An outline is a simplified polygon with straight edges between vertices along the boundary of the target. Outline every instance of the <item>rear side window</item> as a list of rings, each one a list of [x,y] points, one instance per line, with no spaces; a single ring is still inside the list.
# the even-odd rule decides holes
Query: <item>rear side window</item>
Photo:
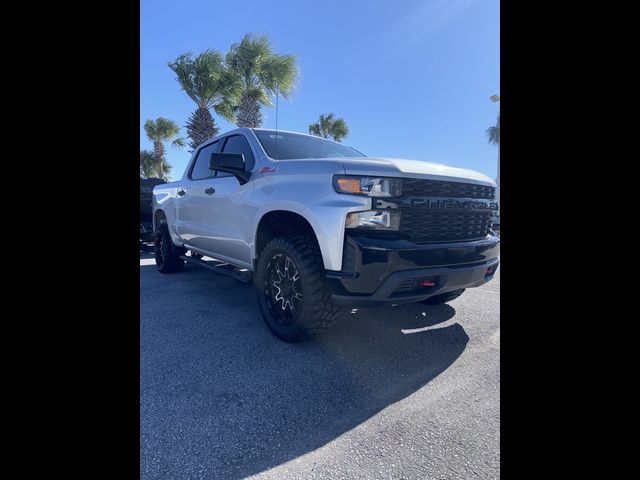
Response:
[[[198,180],[215,176],[213,171],[209,170],[209,162],[212,153],[218,153],[220,148],[221,141],[217,141],[201,149],[198,154],[190,175],[193,180]]]
[[[249,144],[243,136],[239,135],[235,135],[228,138],[223,149],[223,153],[239,153],[244,155],[245,162],[247,171],[251,171],[255,164],[255,160],[254,155]]]

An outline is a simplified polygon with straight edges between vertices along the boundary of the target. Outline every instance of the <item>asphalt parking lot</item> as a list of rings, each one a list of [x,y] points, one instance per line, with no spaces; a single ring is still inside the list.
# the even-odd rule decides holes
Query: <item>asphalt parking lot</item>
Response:
[[[301,344],[285,344],[270,334],[260,317],[253,288],[187,264],[183,272],[165,276],[157,272],[151,254],[141,252],[140,297],[141,479],[238,479],[247,477],[265,479],[434,479],[499,478],[500,368],[500,268],[492,282],[467,292],[448,305],[428,306],[417,304],[343,312],[334,331],[314,341]]]

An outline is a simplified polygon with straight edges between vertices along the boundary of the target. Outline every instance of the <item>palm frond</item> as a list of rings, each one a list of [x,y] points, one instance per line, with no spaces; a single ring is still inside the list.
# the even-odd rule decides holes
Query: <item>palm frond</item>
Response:
[[[151,141],[155,141],[158,135],[156,124],[153,120],[149,119],[145,122],[144,127],[144,129],[147,136]]]
[[[322,136],[325,138],[328,138],[330,134],[334,116],[333,112],[327,114],[321,114],[319,120],[320,127]]]
[[[259,73],[257,73],[263,86],[269,93],[274,94],[278,91],[285,99],[289,98],[299,74],[296,64],[296,57],[292,55],[273,55],[263,60]]]
[[[165,160],[159,161],[153,153],[147,150],[140,150],[140,175],[144,178],[160,178],[167,181],[169,180],[169,174],[173,167]]]
[[[341,118],[335,118],[335,113],[328,113],[324,114],[320,114],[319,119],[316,123],[309,125],[309,133],[312,135],[319,136],[325,138],[332,137],[336,142],[340,142],[349,134],[349,128],[346,122]]]
[[[144,128],[148,138],[152,141],[171,141],[179,135],[179,128],[175,122],[163,117],[159,117],[155,120],[148,119],[145,123]]]
[[[334,121],[331,128],[331,135],[336,142],[341,142],[349,133],[349,128],[345,120],[341,118]]]
[[[310,135],[321,136],[319,123],[316,123],[309,125],[309,133]]]
[[[178,138],[174,140],[173,140],[171,144],[174,146],[178,147],[183,148],[186,146],[186,142],[184,138]]]
[[[187,96],[194,101],[199,108],[213,108],[224,102],[229,103],[239,96],[241,86],[237,75],[225,66],[223,54],[213,49],[207,49],[194,58],[191,52],[180,55],[175,61],[167,63],[176,75],[176,79]]]
[[[245,90],[257,86],[258,74],[261,69],[261,63],[267,58],[272,55],[270,43],[267,36],[256,36],[252,34],[245,34],[239,43],[233,43],[227,56],[227,62],[242,78]]]
[[[167,63],[169,67],[176,75],[176,79],[184,92],[190,98],[199,105],[200,99],[199,91],[198,93],[193,77],[194,73],[192,54],[190,51],[179,56],[175,61]]]
[[[238,100],[224,99],[219,103],[213,106],[216,113],[230,122],[234,123],[236,119],[235,116],[235,111]]]
[[[271,97],[277,93],[288,99],[298,77],[298,69],[296,63],[296,58],[292,55],[284,55],[274,54],[272,46],[268,37],[245,34],[239,43],[234,43],[226,57],[227,66],[237,75],[242,86],[243,93],[247,93],[253,100],[264,106],[274,106]]]
[[[156,161],[154,156],[152,152],[147,150],[140,150],[140,173],[141,177],[146,178],[153,178],[156,174]]]

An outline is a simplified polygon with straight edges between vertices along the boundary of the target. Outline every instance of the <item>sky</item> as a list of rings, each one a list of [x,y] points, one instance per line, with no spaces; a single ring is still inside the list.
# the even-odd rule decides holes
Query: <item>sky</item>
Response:
[[[301,76],[289,101],[279,100],[278,129],[308,133],[308,127],[323,113],[333,112],[348,123],[351,132],[343,142],[370,156],[426,160],[479,171],[495,179],[497,172],[497,148],[488,144],[485,129],[495,123],[499,105],[491,102],[489,96],[500,93],[500,63],[499,0],[267,0],[220,1],[216,0],[140,0],[140,149],[152,149],[143,129],[144,121],[162,116],[175,121],[181,128],[181,136],[186,137],[185,123],[196,106],[181,90],[167,63],[185,52],[199,53],[209,47],[224,53],[246,33],[268,35],[276,52],[296,55]],[[188,150],[167,146],[167,157],[172,167],[171,180],[180,179],[190,157]],[[263,107],[264,128],[275,128],[275,109]],[[211,112],[222,133],[237,127]]]

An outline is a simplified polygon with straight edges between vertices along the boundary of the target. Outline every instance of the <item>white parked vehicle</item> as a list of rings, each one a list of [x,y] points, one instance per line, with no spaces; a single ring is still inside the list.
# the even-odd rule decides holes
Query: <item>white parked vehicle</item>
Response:
[[[493,277],[499,262],[499,239],[492,230],[496,185],[488,176],[472,171],[423,161],[367,157],[348,146],[317,137],[293,132],[240,128],[208,140],[195,150],[181,180],[153,187],[153,199],[156,264],[161,273],[181,271],[186,261],[256,285],[259,307],[266,324],[275,335],[286,341],[300,341],[326,332],[333,324],[341,306],[363,306],[412,302],[441,303],[456,299],[465,289],[482,285]],[[202,256],[213,257],[213,261],[202,261]]]

